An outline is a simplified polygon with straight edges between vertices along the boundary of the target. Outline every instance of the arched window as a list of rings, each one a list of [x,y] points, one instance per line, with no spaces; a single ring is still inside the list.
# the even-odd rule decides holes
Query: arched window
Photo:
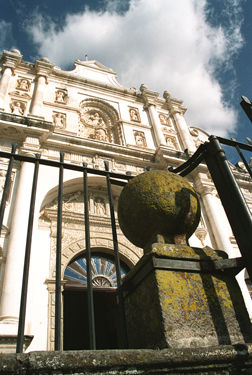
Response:
[[[122,342],[120,324],[120,320],[117,296],[117,286],[115,262],[112,256],[104,253],[92,253],[91,260],[94,308],[97,349],[115,349],[120,347]],[[64,350],[68,350],[89,349],[88,307],[87,300],[87,275],[85,255],[82,253],[68,264],[65,270],[64,277],[65,282],[63,296],[63,344]],[[121,261],[120,270],[122,278],[129,271],[129,267]]]
[[[92,275],[92,281],[93,287],[112,288],[116,288],[117,286],[116,270],[115,263],[113,257],[106,254],[98,253],[92,255],[91,259]],[[69,286],[83,287],[87,287],[87,279],[86,260],[84,255],[80,255],[72,261],[70,263],[66,268],[64,275],[64,280],[66,280]],[[120,272],[122,277],[127,273],[129,269],[125,264],[121,264]]]

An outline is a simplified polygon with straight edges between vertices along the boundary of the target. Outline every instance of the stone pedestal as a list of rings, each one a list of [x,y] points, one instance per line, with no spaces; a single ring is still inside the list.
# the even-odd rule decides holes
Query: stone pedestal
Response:
[[[217,345],[227,345],[247,342],[251,342],[252,336],[251,325],[240,290],[235,278],[235,273],[240,270],[236,260],[225,259],[226,255],[224,252],[194,248],[187,246],[157,243],[152,245],[152,250],[141,259],[133,270],[129,272],[124,280],[122,287],[124,298],[129,344],[129,348],[170,348],[205,347]]]

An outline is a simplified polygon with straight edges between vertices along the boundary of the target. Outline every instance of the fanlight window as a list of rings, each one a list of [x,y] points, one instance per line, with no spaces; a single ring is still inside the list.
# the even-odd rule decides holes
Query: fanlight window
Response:
[[[116,288],[117,286],[116,270],[115,263],[113,258],[103,254],[92,254],[91,261],[92,277],[92,281],[93,287],[100,288]],[[67,267],[64,274],[64,278],[69,286],[83,287],[87,287],[87,275],[86,260],[84,254],[73,260]],[[129,271],[128,267],[124,264],[120,267],[121,279]]]

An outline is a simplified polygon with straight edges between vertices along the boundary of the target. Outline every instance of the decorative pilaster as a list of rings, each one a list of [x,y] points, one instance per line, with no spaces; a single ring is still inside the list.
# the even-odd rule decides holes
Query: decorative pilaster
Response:
[[[151,124],[153,128],[156,140],[157,146],[164,145],[166,145],[165,139],[162,131],[161,128],[160,119],[159,121],[158,115],[156,111],[156,101],[158,97],[159,93],[151,91],[143,84],[140,86],[140,90],[145,103],[145,108],[148,112],[150,118]]]
[[[16,335],[20,304],[20,299],[21,293],[25,252],[27,234],[27,230],[30,205],[30,197],[33,179],[34,166],[33,163],[26,162],[22,162],[18,175],[18,182],[15,201],[10,226],[10,235],[8,245],[6,261],[4,271],[3,286],[0,307],[0,334],[12,334]],[[39,150],[39,146],[35,138],[27,137],[25,141],[24,149],[31,154],[31,151],[35,152]],[[27,146],[28,142],[30,146],[30,151]]]
[[[9,83],[12,75],[14,75],[14,73],[15,69],[22,59],[22,56],[18,50],[14,49],[12,51],[8,51],[4,50],[1,58],[2,62],[2,76],[0,82],[0,110],[4,110],[5,105],[4,104],[6,96],[8,92]]]
[[[43,113],[43,100],[44,96],[45,86],[47,83],[47,78],[48,76],[51,72],[54,66],[47,58],[43,58],[40,60],[36,60],[35,64],[36,74],[37,74],[36,79],[35,87],[34,89],[33,96],[30,108],[30,112],[29,116],[35,117],[38,118],[44,118]]]
[[[183,148],[188,150],[189,152],[193,153],[196,149],[194,143],[190,134],[189,129],[185,120],[184,115],[186,108],[182,106],[182,101],[175,99],[171,98],[171,95],[166,91],[164,91],[163,96],[166,101],[168,108],[174,119],[177,126],[178,131],[183,144]]]
[[[200,195],[208,217],[213,233],[216,243],[217,248],[223,250],[230,256],[232,256],[232,246],[229,239],[229,234],[230,230],[225,223],[224,211],[222,216],[221,212],[223,209],[215,194],[215,190],[213,186],[204,186],[199,180],[196,184],[197,191]]]
[[[29,197],[31,190],[33,171],[34,166],[30,163],[24,162],[21,166],[19,173],[19,178],[14,210],[11,222],[10,236],[6,262],[4,274],[3,289],[1,301],[0,318],[3,323],[17,323],[19,314],[20,298],[22,283],[23,266],[24,262],[25,249],[27,228],[29,211]]]

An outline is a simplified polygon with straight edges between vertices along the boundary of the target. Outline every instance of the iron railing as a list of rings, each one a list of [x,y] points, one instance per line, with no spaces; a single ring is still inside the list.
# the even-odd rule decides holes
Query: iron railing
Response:
[[[20,354],[23,350],[26,308],[29,271],[33,224],[37,185],[39,170],[39,166],[42,165],[58,168],[59,172],[58,195],[57,226],[56,251],[55,310],[55,350],[60,350],[62,337],[61,332],[61,256],[62,234],[62,214],[63,192],[63,175],[65,169],[82,172],[83,176],[84,209],[85,227],[85,250],[87,269],[88,318],[89,320],[89,337],[90,349],[96,349],[96,339],[93,294],[91,263],[90,233],[89,226],[88,184],[88,176],[92,174],[105,177],[107,184],[107,191],[110,210],[110,216],[113,240],[115,262],[118,291],[119,310],[122,326],[122,337],[123,347],[127,347],[127,342],[124,313],[122,296],[120,287],[121,283],[120,264],[116,227],[112,190],[111,185],[124,186],[133,176],[109,172],[109,162],[104,162],[105,166],[105,170],[99,170],[88,167],[84,162],[82,166],[70,164],[64,162],[64,153],[60,152],[60,161],[49,160],[40,158],[38,153],[34,157],[16,154],[16,145],[12,145],[11,153],[5,152],[0,152],[0,157],[9,159],[9,162],[4,185],[0,210],[0,229],[2,226],[6,203],[10,188],[11,176],[14,161],[34,163],[33,181],[30,202],[30,206],[26,242],[25,257],[24,264],[18,330],[16,352]]]
[[[246,202],[227,160],[221,144],[227,145],[235,148],[241,158],[250,177],[251,177],[251,170],[244,155],[241,150],[252,152],[252,146],[232,140],[225,139],[220,137],[210,136],[209,141],[202,144],[194,154],[184,163],[177,168],[169,168],[173,172],[185,176],[196,168],[201,162],[205,162],[207,166],[220,198],[239,248],[246,268],[250,278],[252,281],[252,220],[251,213]]]
[[[16,353],[21,353],[23,349],[27,293],[33,222],[36,196],[36,191],[40,165],[44,165],[57,168],[59,172],[58,195],[57,228],[56,251],[55,330],[55,350],[60,350],[61,346],[61,259],[62,221],[63,185],[64,170],[71,170],[81,172],[83,176],[84,212],[85,234],[85,252],[87,268],[87,288],[88,302],[89,336],[90,349],[96,349],[96,340],[93,293],[91,266],[91,254],[89,220],[88,189],[88,175],[102,175],[106,180],[112,232],[118,291],[119,311],[122,324],[122,346],[127,348],[127,338],[123,305],[123,299],[121,293],[120,257],[119,256],[113,198],[111,185],[123,186],[133,177],[127,174],[120,174],[109,171],[109,164],[105,161],[105,170],[89,169],[86,164],[80,165],[69,164],[64,162],[64,154],[60,152],[60,161],[55,161],[41,158],[38,154],[34,157],[16,154],[16,146],[13,144],[11,152],[0,152],[0,157],[9,159],[8,167],[2,195],[0,210],[0,230],[2,226],[6,203],[10,188],[11,176],[14,161],[34,163],[34,169],[27,233],[20,308]],[[252,281],[252,222],[251,215],[245,200],[230,168],[221,144],[234,147],[242,161],[250,177],[252,177],[251,170],[241,150],[252,152],[252,146],[218,137],[211,136],[208,142],[203,143],[194,154],[184,163],[175,169],[170,167],[173,173],[178,173],[182,176],[186,176],[201,163],[206,163],[225,210],[249,275]]]

